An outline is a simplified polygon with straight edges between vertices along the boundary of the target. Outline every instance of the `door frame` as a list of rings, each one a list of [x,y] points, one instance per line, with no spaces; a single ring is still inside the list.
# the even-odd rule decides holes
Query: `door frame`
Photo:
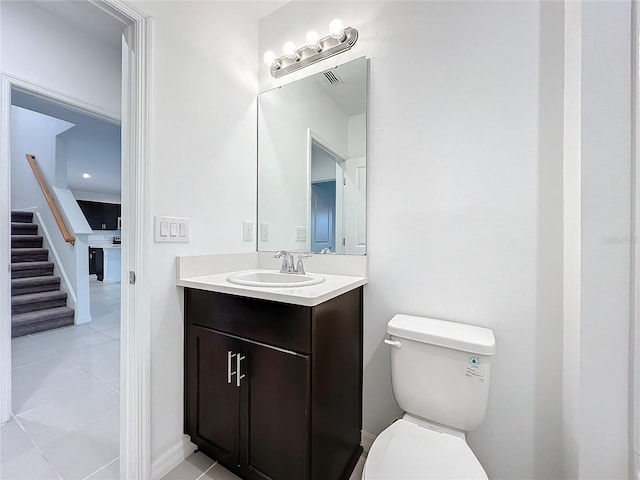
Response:
[[[148,248],[149,240],[148,185],[151,18],[133,6],[120,0],[90,0],[92,4],[123,23],[122,65],[122,118],[117,120],[121,122],[122,134],[122,199],[125,209],[122,213],[124,236],[122,256],[122,278],[126,280],[132,271],[136,278],[135,284],[122,284],[121,313],[122,337],[121,341],[120,418],[120,479],[149,479],[151,475],[150,434],[150,319],[149,260]],[[0,112],[2,120],[0,147],[0,265],[10,265],[10,220],[11,204],[10,137],[11,92],[13,88],[54,101],[70,108],[80,109],[109,120],[114,121],[113,113],[4,73],[0,76]],[[11,315],[10,302],[0,302],[0,424],[11,418]],[[0,276],[0,298],[10,299],[10,276],[6,272]]]
[[[343,167],[348,157],[346,154],[336,152],[333,148],[329,147],[329,143],[326,141],[310,128],[307,128],[307,176],[306,183],[307,195],[307,226],[308,230],[307,235],[307,251],[311,251],[311,186],[312,148],[314,143],[334,157],[336,162],[336,190],[335,235],[335,253],[343,253],[342,239],[344,235],[343,218],[344,187],[343,183],[344,179],[344,171]]]

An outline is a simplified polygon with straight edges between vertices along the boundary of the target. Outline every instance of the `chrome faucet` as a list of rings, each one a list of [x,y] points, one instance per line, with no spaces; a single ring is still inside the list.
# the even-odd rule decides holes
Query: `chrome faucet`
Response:
[[[279,273],[305,274],[304,266],[302,260],[311,256],[312,255],[305,255],[299,254],[296,266],[294,268],[294,256],[286,250],[279,250],[274,256],[274,258],[282,258],[282,265]]]
[[[279,250],[274,256],[274,258],[282,258],[282,264],[281,268],[280,273],[293,273],[294,267],[293,268],[294,259],[292,254],[285,250]]]

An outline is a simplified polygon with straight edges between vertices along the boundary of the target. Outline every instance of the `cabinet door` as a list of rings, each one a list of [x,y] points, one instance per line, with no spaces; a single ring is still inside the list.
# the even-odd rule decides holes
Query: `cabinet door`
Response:
[[[242,442],[244,459],[242,459],[244,476],[249,479],[301,480],[309,478],[310,374],[310,358],[306,356],[249,342],[243,342],[243,350],[245,358],[242,362],[243,386],[242,411],[247,413],[242,418]]]
[[[237,348],[239,342],[226,335],[188,324],[187,328],[186,363],[186,407],[185,415],[187,432],[204,452],[228,466],[239,467],[239,458],[240,390],[233,375],[229,383],[230,374],[235,372],[235,355],[240,353]]]
[[[105,212],[104,220],[107,226],[107,230],[117,230],[117,218],[121,216],[121,204],[104,204]]]

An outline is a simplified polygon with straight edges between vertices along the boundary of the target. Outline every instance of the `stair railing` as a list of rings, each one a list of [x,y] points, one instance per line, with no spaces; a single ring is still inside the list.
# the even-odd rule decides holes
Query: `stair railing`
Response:
[[[60,230],[65,242],[75,244],[75,236],[71,234],[50,191],[46,181],[39,168],[36,162],[36,157],[31,154],[26,154],[26,158],[39,184]]]

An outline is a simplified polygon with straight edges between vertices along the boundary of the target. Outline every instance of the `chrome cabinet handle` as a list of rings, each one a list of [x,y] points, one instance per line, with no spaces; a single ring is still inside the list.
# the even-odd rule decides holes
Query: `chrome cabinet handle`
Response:
[[[237,372],[236,381],[236,387],[240,387],[242,378],[245,378],[245,374],[241,374],[241,361],[245,359],[245,356],[241,356],[240,352],[239,354],[236,354],[236,374]]]
[[[232,358],[234,355],[231,350],[227,352],[228,356],[227,362],[228,370],[228,384],[231,384],[232,380],[232,376],[236,374],[236,372],[232,372]]]
[[[399,341],[395,341],[387,339],[385,339],[384,342],[386,344],[392,346],[396,348],[400,348],[402,347],[402,343]]]

